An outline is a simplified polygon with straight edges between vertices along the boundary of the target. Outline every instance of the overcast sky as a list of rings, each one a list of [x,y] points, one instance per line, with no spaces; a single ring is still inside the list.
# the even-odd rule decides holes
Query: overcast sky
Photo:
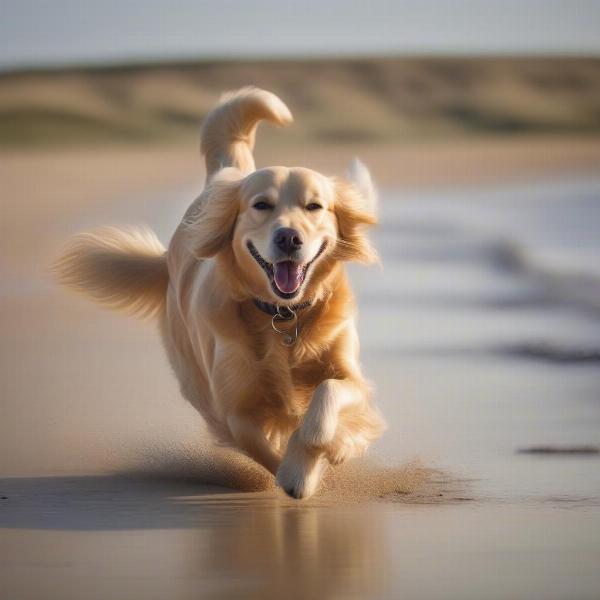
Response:
[[[231,57],[337,55],[420,53],[464,54],[487,53],[559,53],[600,55],[600,0],[369,0],[299,0],[295,2],[280,0],[135,0],[0,0],[0,68],[71,63],[123,62],[154,59]]]

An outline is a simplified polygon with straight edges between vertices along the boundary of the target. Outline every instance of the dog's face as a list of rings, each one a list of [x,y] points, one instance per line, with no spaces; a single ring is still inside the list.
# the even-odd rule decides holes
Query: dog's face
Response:
[[[230,245],[238,276],[253,297],[281,305],[294,304],[318,294],[319,285],[338,260],[354,260],[368,262],[375,257],[363,227],[376,221],[370,201],[357,186],[337,181],[305,168],[270,167],[240,178],[238,172],[227,168],[208,186],[190,225],[194,228],[194,237],[198,243],[195,251],[198,256],[211,256]]]
[[[247,282],[255,294],[263,298],[271,298],[276,302],[296,300],[303,296],[318,265],[335,246],[337,235],[337,224],[334,211],[334,186],[332,181],[317,173],[308,169],[276,167],[258,171],[247,177],[241,185],[239,213],[233,236],[233,247],[236,260]]]

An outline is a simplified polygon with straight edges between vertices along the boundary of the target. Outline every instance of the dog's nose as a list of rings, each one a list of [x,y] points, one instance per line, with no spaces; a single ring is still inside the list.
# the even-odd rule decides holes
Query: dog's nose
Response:
[[[291,228],[280,228],[275,232],[274,239],[275,245],[281,250],[287,254],[290,254],[300,249],[303,245],[303,241],[298,231]]]

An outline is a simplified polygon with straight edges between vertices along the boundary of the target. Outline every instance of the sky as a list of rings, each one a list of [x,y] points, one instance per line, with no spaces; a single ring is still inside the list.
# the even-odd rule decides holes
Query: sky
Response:
[[[280,57],[398,54],[576,54],[600,55],[600,0],[309,0],[290,2],[281,0],[0,0],[0,69],[71,64],[95,64],[177,59]]]

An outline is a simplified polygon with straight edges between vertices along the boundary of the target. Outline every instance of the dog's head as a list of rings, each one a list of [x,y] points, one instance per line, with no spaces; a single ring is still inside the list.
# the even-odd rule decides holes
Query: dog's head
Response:
[[[366,235],[366,226],[376,223],[374,190],[367,168],[357,161],[353,164],[348,181],[332,179],[305,168],[272,167],[259,170],[244,177],[236,169],[227,168],[216,174],[198,201],[197,209],[187,216],[195,256],[205,258],[227,250],[241,282],[250,295],[279,305],[294,304],[320,295],[323,283],[338,261],[370,262],[377,259]]]

